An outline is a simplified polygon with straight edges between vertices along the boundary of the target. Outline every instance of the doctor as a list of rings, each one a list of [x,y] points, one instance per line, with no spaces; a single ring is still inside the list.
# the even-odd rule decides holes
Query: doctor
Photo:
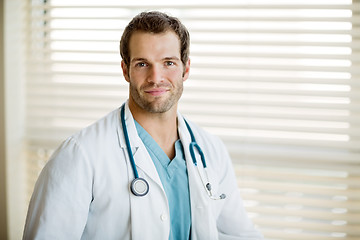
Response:
[[[244,209],[229,156],[224,145],[218,138],[207,133],[194,124],[185,120],[177,110],[179,100],[182,94],[184,81],[188,79],[190,66],[189,53],[189,33],[179,20],[159,12],[143,12],[135,17],[127,26],[121,39],[120,48],[122,59],[121,65],[125,79],[129,84],[129,99],[122,106],[95,123],[67,139],[54,154],[43,169],[36,184],[29,207],[23,239],[152,239],[156,240],[161,239],[241,239],[245,240],[262,239],[261,234],[255,230]]]

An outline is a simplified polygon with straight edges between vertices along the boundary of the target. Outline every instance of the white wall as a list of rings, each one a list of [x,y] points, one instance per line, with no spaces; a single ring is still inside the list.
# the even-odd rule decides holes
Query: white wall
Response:
[[[24,197],[25,192],[24,187],[25,168],[23,159],[21,155],[24,144],[23,140],[24,134],[24,77],[23,61],[25,61],[24,56],[24,28],[22,27],[24,23],[24,1],[20,0],[4,0],[4,79],[4,85],[5,109],[4,113],[5,119],[6,167],[6,186],[8,234],[8,239],[21,239],[22,235],[24,220],[26,209]]]
[[[7,206],[6,197],[6,157],[5,150],[6,146],[5,141],[5,101],[4,94],[5,90],[4,77],[4,46],[3,42],[4,37],[3,30],[4,2],[0,0],[0,239],[7,239],[7,209],[6,204]]]

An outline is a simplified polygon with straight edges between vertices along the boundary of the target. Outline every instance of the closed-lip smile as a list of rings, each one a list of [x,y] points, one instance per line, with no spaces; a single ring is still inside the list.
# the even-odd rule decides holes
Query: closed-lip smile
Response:
[[[154,89],[149,89],[144,91],[144,92],[149,94],[153,96],[159,96],[167,92],[169,90],[165,88],[152,88]]]

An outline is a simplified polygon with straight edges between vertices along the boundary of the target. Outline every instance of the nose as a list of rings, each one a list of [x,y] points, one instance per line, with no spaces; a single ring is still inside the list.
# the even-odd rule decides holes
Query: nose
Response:
[[[152,65],[150,69],[149,70],[148,78],[147,81],[151,83],[158,83],[162,82],[163,78],[163,72],[161,67],[156,65]]]

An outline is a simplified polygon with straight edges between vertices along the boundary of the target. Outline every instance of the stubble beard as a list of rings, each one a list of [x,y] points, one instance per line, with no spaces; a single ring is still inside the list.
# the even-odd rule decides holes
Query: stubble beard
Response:
[[[134,85],[130,83],[130,95],[135,103],[142,109],[150,113],[164,113],[170,110],[173,106],[177,104],[182,94],[183,90],[183,85],[180,81],[173,89],[175,91],[169,91],[167,97],[162,96],[156,97],[149,97],[143,96],[147,94],[141,89],[147,89],[153,87],[162,87],[154,84],[151,84],[141,87],[139,91]]]

